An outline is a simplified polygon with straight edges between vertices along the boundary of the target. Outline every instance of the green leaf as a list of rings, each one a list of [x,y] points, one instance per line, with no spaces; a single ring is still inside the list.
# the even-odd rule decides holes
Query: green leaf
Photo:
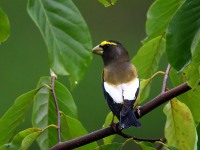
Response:
[[[176,70],[180,70],[190,62],[191,58],[191,49],[194,38],[200,26],[200,1],[198,0],[186,0],[173,17],[171,21],[167,30],[166,41],[166,47],[168,59],[170,63]]]
[[[147,79],[141,79],[140,84],[140,94],[139,103],[145,102],[143,101],[148,97],[150,90],[150,84],[154,77],[158,75],[159,74],[166,74],[164,72],[160,71],[159,71],[154,74],[154,75]]]
[[[189,108],[183,103],[182,103],[175,98],[174,97],[164,108],[164,113],[165,113],[167,117],[167,121],[165,127],[165,136],[169,145],[175,147],[182,150],[183,149],[194,149],[194,146],[195,148],[197,143],[196,134],[196,130],[194,122],[193,117]]]
[[[43,37],[48,49],[49,58],[51,67],[54,72],[59,75],[69,75],[72,87],[73,87],[80,81],[84,74],[92,58],[92,54],[91,52],[92,48],[92,44],[90,34],[86,24],[80,13],[77,8],[71,0],[56,0],[52,1],[38,0],[29,0],[27,8],[29,14],[39,29]]]
[[[44,86],[37,94],[35,97],[34,105],[33,110],[32,123],[34,127],[40,128],[44,128],[50,124],[57,124],[57,113],[55,107],[54,100],[51,91],[48,87],[51,83],[51,78],[49,77],[42,77],[38,83],[38,87]],[[70,93],[65,86],[60,83],[57,81],[55,81],[55,91],[60,111],[61,111],[68,115],[72,117],[77,118],[77,109],[72,97]],[[57,134],[56,129],[47,131],[39,137],[37,141],[41,149],[47,149],[57,143]]]
[[[108,0],[110,1],[106,0],[97,0],[106,7],[108,7],[114,5],[116,5],[114,4],[118,1],[116,0]]]
[[[136,67],[138,71],[140,79],[146,79],[152,76],[157,70],[159,63],[160,60],[165,50],[165,39],[161,36],[160,36],[151,40],[146,43],[144,43],[142,47],[141,47],[136,55],[132,60],[132,62]]]
[[[88,133],[81,123],[81,122],[76,119],[64,114],[65,113],[62,113],[61,120],[61,128],[62,138],[64,141],[68,140],[85,135]],[[79,150],[83,150],[88,149],[88,150],[93,149],[98,146],[96,142],[95,142],[88,144],[79,148]]]
[[[143,150],[157,150],[154,148],[154,144],[149,142],[136,142],[141,148]]]
[[[200,42],[199,42],[195,49],[194,53],[193,54],[191,63],[184,69],[185,76],[187,80],[190,87],[194,87],[195,88],[199,85],[200,77]]]
[[[30,91],[20,96],[16,99],[14,103],[1,118],[0,121],[0,145],[2,145],[9,142],[14,133],[19,126],[25,118],[25,116],[30,108],[32,104],[32,102],[36,93],[37,93],[38,89],[37,89]]]
[[[1,19],[0,24],[0,45],[2,41],[3,42],[6,41],[10,34],[10,26],[9,21],[7,16],[1,8],[0,9],[0,21]]]
[[[0,147],[1,150],[5,149],[6,150],[19,150],[17,149],[23,150],[27,150],[37,138],[39,136],[47,129],[50,127],[52,127],[56,128],[56,126],[55,125],[51,125],[46,128],[42,130],[43,129],[37,128],[29,128],[20,132],[16,135],[15,136],[12,140],[11,143],[7,144],[4,145]]]
[[[151,39],[160,35],[163,35],[166,31],[166,29],[173,15],[180,6],[184,1],[185,0],[156,0],[151,6],[148,11],[147,14],[146,29],[147,37],[148,35],[147,40]]]
[[[124,144],[122,143],[110,143],[112,144],[107,144],[99,146],[100,147],[95,148],[95,150],[121,150]]]
[[[199,123],[200,121],[200,115],[199,111],[200,105],[200,86],[199,86],[194,89],[186,92],[186,93],[181,94],[178,98],[180,101],[185,103],[190,109],[192,113],[193,117],[195,121],[195,122]],[[172,82],[174,86],[180,85],[181,83],[186,82],[185,74],[180,72],[178,73],[172,68],[171,67],[170,73],[170,77]]]
[[[107,116],[104,125],[103,123],[103,128],[110,126],[111,122],[113,118],[113,113],[111,112],[109,112]],[[112,143],[112,142],[116,136],[117,135],[113,135],[103,138],[104,144],[108,144]],[[119,122],[119,121],[116,117],[116,115],[114,118],[114,122]]]

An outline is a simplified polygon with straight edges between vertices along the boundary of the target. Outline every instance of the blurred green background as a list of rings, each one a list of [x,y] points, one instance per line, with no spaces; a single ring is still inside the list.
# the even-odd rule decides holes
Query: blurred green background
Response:
[[[11,34],[8,40],[0,46],[0,116],[10,107],[18,96],[30,90],[35,88],[40,77],[49,75],[49,70],[47,50],[44,42],[39,31],[28,15],[26,9],[27,1],[23,0],[18,1],[8,0],[0,0],[0,6],[8,16],[11,24]],[[126,0],[119,0],[115,6],[106,8],[96,0],[87,0],[87,2],[82,0],[74,0],[74,2],[77,6],[89,27],[94,46],[107,39],[114,39],[120,41],[129,51],[130,57],[134,56],[141,45],[141,41],[145,38],[145,23],[147,10],[153,1],[151,0],[136,0],[132,1]],[[79,117],[86,129],[90,132],[101,128],[104,122],[105,118],[109,111],[108,107],[104,99],[101,87],[101,72],[103,64],[101,58],[97,56],[94,56],[85,76],[79,85],[71,92],[78,107]],[[124,131],[139,137],[146,137],[150,138],[163,136],[163,133],[165,117],[162,110],[162,106],[142,118],[141,121],[143,127],[139,129],[133,128]],[[157,77],[153,83],[151,94],[148,100],[155,96],[161,91],[162,77]],[[24,128],[31,127],[31,110],[23,125],[19,130]],[[70,88],[67,77],[60,77],[57,79]],[[164,56],[159,70],[165,70],[166,64],[166,57]]]

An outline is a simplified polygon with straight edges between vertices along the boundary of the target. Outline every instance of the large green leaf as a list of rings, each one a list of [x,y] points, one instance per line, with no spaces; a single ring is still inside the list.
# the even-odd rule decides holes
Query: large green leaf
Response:
[[[151,6],[148,11],[147,14],[146,28],[146,32],[148,37],[147,38],[148,40],[158,36],[161,35],[163,35],[166,31],[166,29],[173,15],[180,6],[184,1],[185,0],[156,0]]]
[[[29,0],[27,9],[29,14],[39,29],[44,39],[48,49],[50,64],[51,67],[54,72],[59,75],[69,75],[72,87],[80,81],[84,74],[86,69],[90,62],[92,58],[91,48],[92,50],[92,44],[88,28],[80,13],[74,4],[71,0],[53,0],[49,1],[43,0]]]
[[[194,38],[200,26],[200,1],[198,0],[186,0],[173,17],[171,21],[167,30],[166,43],[166,47],[169,63],[177,70],[179,70],[183,68],[191,59],[191,48],[193,41]]]
[[[200,115],[199,111],[200,105],[200,86],[197,86],[196,89],[191,90],[186,92],[187,93],[184,93],[179,96],[178,95],[178,99],[186,104],[190,109],[192,113],[193,117],[195,121],[195,122],[199,123],[200,121]],[[172,82],[174,86],[180,85],[181,83],[186,82],[185,73],[177,72],[176,73],[175,69],[171,68],[170,73],[170,77]]]
[[[6,144],[0,147],[1,150],[20,150],[18,149],[23,150],[27,150],[38,137],[39,136],[47,129],[50,127],[52,127],[56,128],[56,126],[55,125],[52,125],[48,126],[48,127],[44,129],[36,128],[29,128],[22,131],[15,135],[11,142],[8,144]]]
[[[132,62],[136,67],[138,71],[140,79],[146,79],[152,76],[157,70],[159,63],[160,59],[162,56],[165,50],[165,39],[161,36],[159,36],[151,40],[146,43],[141,47],[136,55],[132,60]]]
[[[167,117],[167,121],[165,127],[165,136],[167,140],[168,144],[168,145],[173,146],[181,150],[192,150],[196,147],[197,141],[195,124],[190,109],[183,103],[182,103],[175,98],[174,97],[164,108],[164,113],[165,113]]]
[[[10,32],[10,26],[9,21],[7,16],[1,8],[0,9],[0,45],[2,41],[3,42],[6,41],[9,36]]]
[[[103,123],[103,128],[107,127],[111,125],[111,122],[113,118],[113,113],[111,112],[109,112],[107,116],[104,125]],[[103,138],[104,144],[108,144],[112,143],[112,142],[114,139],[116,135],[113,135]],[[116,117],[117,116],[114,116],[114,120],[112,121],[116,122],[120,122],[119,121]]]
[[[79,137],[87,134],[88,133],[87,131],[81,123],[81,122],[76,119],[64,114],[65,113],[62,113],[61,120],[61,132],[62,138],[64,141],[76,138],[77,137]],[[91,150],[98,146],[96,142],[95,142],[88,144],[77,149],[82,150]]]
[[[38,87],[44,86],[37,94],[35,97],[34,105],[33,110],[33,116],[32,118],[33,126],[39,128],[44,128],[50,124],[57,124],[57,113],[56,111],[54,102],[51,91],[48,87],[51,83],[51,78],[49,77],[42,77],[38,83]],[[72,97],[70,93],[65,86],[60,83],[57,81],[55,81],[55,91],[60,111],[64,112],[66,114],[74,118],[77,118],[77,109]],[[47,149],[57,143],[57,134],[56,129],[50,129],[52,130],[45,131],[45,133],[40,136],[37,140],[39,144],[41,149]],[[48,85],[46,86],[43,85]]]
[[[34,99],[34,97],[38,90],[39,89],[35,89],[20,96],[16,99],[14,103],[1,118],[0,121],[0,145],[2,145],[9,142],[14,133],[19,126],[25,118],[25,116],[30,108],[31,104],[32,106],[32,102]]]

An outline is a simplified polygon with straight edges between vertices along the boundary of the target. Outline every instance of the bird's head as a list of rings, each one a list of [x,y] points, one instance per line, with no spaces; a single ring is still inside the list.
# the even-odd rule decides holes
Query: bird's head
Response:
[[[105,65],[107,65],[111,63],[118,62],[128,61],[129,59],[128,53],[121,43],[118,42],[113,40],[107,40],[109,41],[104,41],[100,43],[100,44],[93,48],[93,53],[98,54],[96,55],[101,55],[103,59]]]

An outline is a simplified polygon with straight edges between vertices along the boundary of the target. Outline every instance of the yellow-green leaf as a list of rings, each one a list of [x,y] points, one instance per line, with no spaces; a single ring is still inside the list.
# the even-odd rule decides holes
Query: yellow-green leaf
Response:
[[[183,103],[182,103],[175,98],[166,104],[166,105],[163,110],[167,117],[167,121],[165,127],[165,136],[169,145],[177,148],[181,150],[192,150],[196,147],[197,141],[195,124],[193,118],[192,114],[189,108]]]
[[[180,95],[179,97],[178,95],[178,98],[180,101],[185,103],[190,109],[192,113],[194,119],[196,123],[199,123],[200,121],[200,115],[199,111],[200,105],[200,86],[197,86],[196,88]],[[176,69],[171,68],[170,73],[170,77],[173,84],[175,86],[179,85],[184,82],[187,82],[186,78],[184,73],[178,72],[174,70]]]

